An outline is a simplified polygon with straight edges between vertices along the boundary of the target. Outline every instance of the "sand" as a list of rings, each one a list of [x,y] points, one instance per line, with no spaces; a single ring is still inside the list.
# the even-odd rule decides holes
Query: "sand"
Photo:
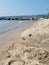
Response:
[[[39,21],[35,23],[31,26],[30,27],[30,28],[24,31],[16,38],[14,42],[12,42],[12,44],[10,46],[6,47],[7,48],[3,50],[0,55],[0,65],[49,65],[49,19],[39,19],[41,20],[37,20]]]

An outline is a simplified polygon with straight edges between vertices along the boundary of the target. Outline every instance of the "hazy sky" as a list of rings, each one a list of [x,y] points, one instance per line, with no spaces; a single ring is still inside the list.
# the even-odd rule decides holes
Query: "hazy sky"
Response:
[[[45,14],[49,11],[46,10],[49,9],[49,0],[0,0],[0,16],[11,16],[24,15],[30,15],[41,14]]]

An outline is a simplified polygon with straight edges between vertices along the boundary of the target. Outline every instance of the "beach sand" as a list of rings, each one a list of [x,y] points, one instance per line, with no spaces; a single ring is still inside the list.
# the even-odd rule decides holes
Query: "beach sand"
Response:
[[[41,20],[37,20],[39,21],[33,24],[31,25],[33,26],[31,26],[26,30],[20,33],[20,35],[17,35],[19,36],[15,38],[15,39],[10,46],[6,47],[7,48],[3,50],[0,55],[0,65],[49,65],[49,19],[39,19]]]

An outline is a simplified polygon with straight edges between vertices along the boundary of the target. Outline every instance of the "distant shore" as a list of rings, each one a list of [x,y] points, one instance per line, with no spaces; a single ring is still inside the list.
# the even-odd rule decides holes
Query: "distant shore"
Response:
[[[28,17],[24,18],[23,17],[21,18],[11,18],[7,17],[9,18],[5,17],[1,17],[0,20],[35,20],[39,19],[35,17],[31,18],[33,17],[29,18]]]
[[[0,20],[36,20],[40,18],[47,18],[47,15],[30,15],[26,16],[6,16],[0,17]]]

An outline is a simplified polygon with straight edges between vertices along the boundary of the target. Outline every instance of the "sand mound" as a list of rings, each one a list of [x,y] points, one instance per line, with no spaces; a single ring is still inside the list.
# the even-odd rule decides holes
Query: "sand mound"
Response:
[[[25,45],[30,46],[43,47],[45,47],[46,46],[48,50],[49,48],[49,19],[47,20],[48,19],[43,19],[41,20],[37,21],[39,22],[34,23],[34,25],[29,29],[25,31],[21,34],[22,40],[23,41]],[[27,44],[26,45],[26,43],[27,43]]]
[[[2,58],[0,62],[0,65],[49,65],[49,20],[43,19],[41,20],[37,21],[39,22],[34,23],[34,25],[29,29],[23,32],[20,36],[18,40],[19,41],[16,41],[8,48],[3,52],[2,53]]]

